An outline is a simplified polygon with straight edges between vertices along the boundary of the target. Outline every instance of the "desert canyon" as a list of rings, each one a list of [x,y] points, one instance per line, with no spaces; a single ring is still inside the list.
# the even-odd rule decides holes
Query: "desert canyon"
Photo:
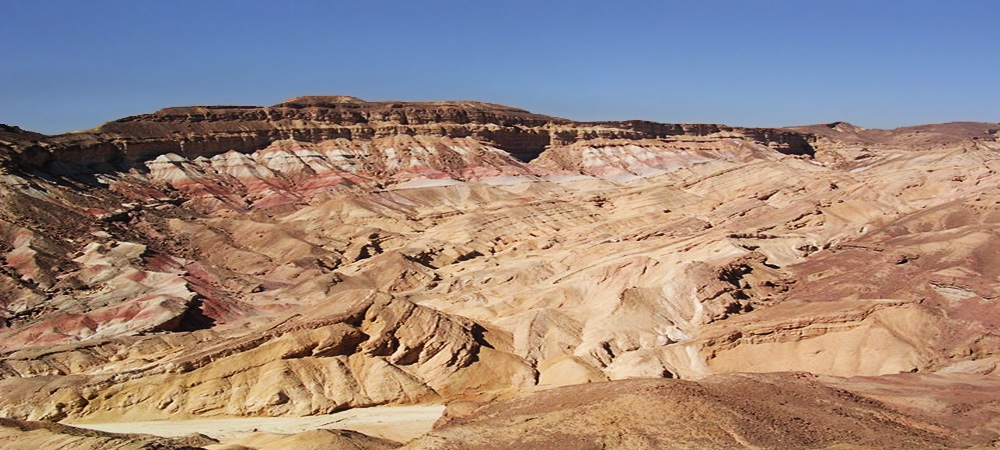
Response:
[[[962,122],[874,131],[842,123],[771,129],[640,121],[580,122],[479,102],[367,102],[347,96],[296,97],[274,106],[176,107],[110,122],[91,130],[48,136],[3,124],[0,139],[0,449],[274,449],[283,448],[412,449],[770,449],[993,448],[1000,441],[1000,124]],[[156,435],[152,426],[108,431],[94,424],[278,418],[288,420],[356,412],[376,418],[384,411],[424,413],[426,424],[344,429],[334,420],[284,432],[263,429],[219,436],[199,431]]]

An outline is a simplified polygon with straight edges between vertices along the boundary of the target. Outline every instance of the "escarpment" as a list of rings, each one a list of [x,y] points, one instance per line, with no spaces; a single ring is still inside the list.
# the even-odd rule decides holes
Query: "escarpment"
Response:
[[[49,167],[58,171],[87,170],[130,167],[164,154],[173,153],[189,158],[208,157],[232,150],[242,153],[253,153],[281,140],[315,143],[338,139],[361,141],[400,135],[457,138],[470,137],[496,147],[525,162],[535,158],[547,148],[595,138],[616,139],[653,139],[671,136],[702,136],[721,133],[735,133],[787,153],[810,154],[811,150],[802,136],[794,132],[766,129],[745,129],[714,125],[690,125],[660,124],[641,121],[582,123],[530,113],[519,109],[479,102],[367,102],[344,96],[296,97],[270,107],[235,106],[171,107],[149,114],[123,118],[89,130],[47,137],[21,134],[15,144],[17,162],[34,167]]]

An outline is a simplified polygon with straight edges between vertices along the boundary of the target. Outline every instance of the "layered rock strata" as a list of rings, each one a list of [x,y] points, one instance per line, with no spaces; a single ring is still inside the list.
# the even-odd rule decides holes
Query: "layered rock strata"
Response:
[[[171,152],[190,159],[202,156],[209,157],[230,151],[251,153],[283,140],[311,143],[343,139],[361,142],[379,138],[399,136],[424,136],[448,138],[473,138],[501,149],[522,161],[532,160],[548,147],[596,138],[629,139],[655,139],[673,136],[701,136],[726,132],[742,134],[757,142],[792,153],[810,153],[809,145],[799,133],[772,129],[745,129],[714,125],[673,125],[639,121],[582,123],[530,113],[524,110],[480,102],[365,102],[352,97],[330,96],[326,97],[297,97],[270,107],[218,106],[166,108],[155,113],[120,119],[90,130],[49,137],[20,133],[18,147],[32,150],[16,152],[16,159],[23,164],[53,168],[62,172],[129,167]]]
[[[111,420],[124,414],[148,419],[222,415],[304,415],[379,404],[501,399],[543,387],[643,377],[699,379],[722,373],[796,371],[843,376],[875,376],[911,372],[989,376],[996,371],[998,337],[995,309],[999,140],[991,124],[952,124],[887,131],[862,130],[843,124],[780,130],[625,122],[579,123],[478,102],[368,103],[345,97],[305,97],[270,107],[174,108],[116,121],[91,131],[48,137],[9,127],[1,130],[0,227],[0,390],[0,416],[32,420]]]

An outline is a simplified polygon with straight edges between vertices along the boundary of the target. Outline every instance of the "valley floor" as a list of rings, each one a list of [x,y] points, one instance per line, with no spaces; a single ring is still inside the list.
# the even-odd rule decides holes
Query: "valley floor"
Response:
[[[356,431],[369,435],[400,442],[406,442],[431,430],[432,426],[444,410],[444,405],[408,405],[404,406],[383,406],[351,409],[333,414],[298,417],[246,417],[204,418],[184,420],[130,421],[95,423],[68,423],[77,427],[115,433],[135,434],[141,433],[164,437],[178,437],[196,433],[205,435],[223,442],[245,438],[257,433],[286,434],[295,434],[317,429],[344,429]]]

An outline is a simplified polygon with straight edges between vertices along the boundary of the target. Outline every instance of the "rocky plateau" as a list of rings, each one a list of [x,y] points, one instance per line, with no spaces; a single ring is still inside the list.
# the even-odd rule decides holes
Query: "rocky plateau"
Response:
[[[271,107],[178,107],[118,120],[87,131],[49,136],[0,125],[0,448],[575,448],[989,448],[1000,443],[1000,123],[954,123],[872,131],[845,123],[773,129],[637,121],[577,122],[479,102],[366,102],[352,97],[297,97]],[[406,404],[449,405],[431,432],[404,441],[327,427],[298,434],[263,433],[228,442],[201,435],[170,437],[86,430],[87,423],[246,417],[302,417],[367,407]]]

